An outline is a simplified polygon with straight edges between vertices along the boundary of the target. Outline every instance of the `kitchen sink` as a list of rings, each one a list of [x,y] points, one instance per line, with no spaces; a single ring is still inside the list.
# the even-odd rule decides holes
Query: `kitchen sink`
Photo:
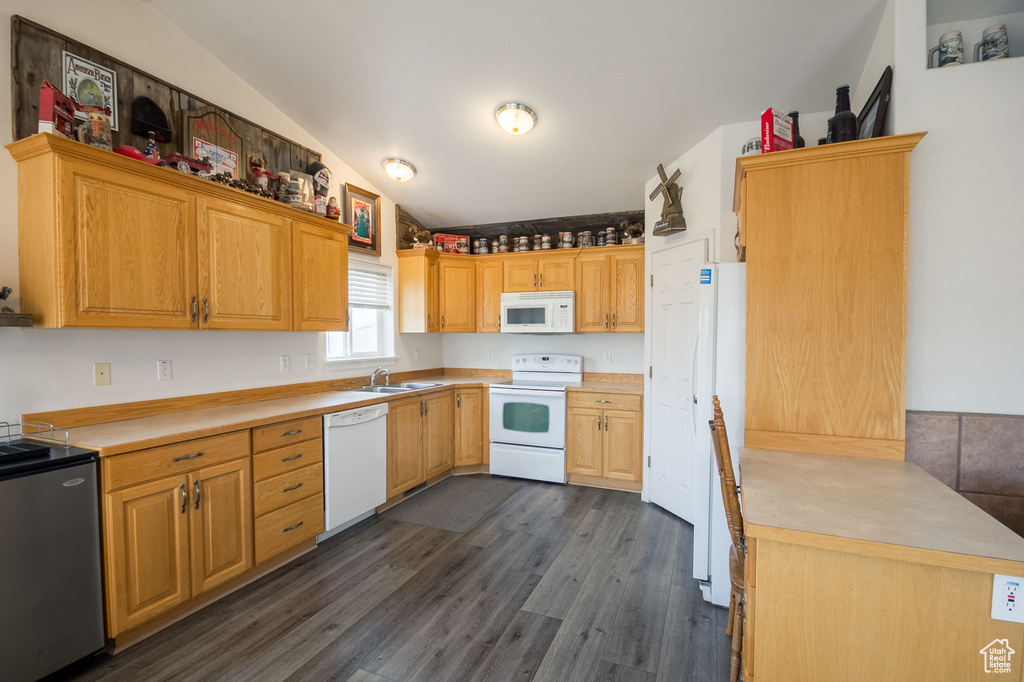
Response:
[[[408,392],[415,389],[408,387],[404,387],[395,385],[397,386],[364,386],[354,390],[358,392],[365,392],[385,394],[391,394]]]
[[[412,390],[432,388],[442,385],[438,383],[406,382],[392,384],[391,386]]]

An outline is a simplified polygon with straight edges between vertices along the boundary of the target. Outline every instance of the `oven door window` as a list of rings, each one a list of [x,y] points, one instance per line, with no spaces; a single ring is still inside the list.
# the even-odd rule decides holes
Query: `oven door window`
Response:
[[[509,325],[544,325],[546,321],[547,309],[541,305],[537,307],[512,307],[506,308],[506,323]]]
[[[503,404],[502,423],[504,429],[515,432],[526,433],[548,433],[550,429],[551,410],[548,405],[526,402],[507,402]]]

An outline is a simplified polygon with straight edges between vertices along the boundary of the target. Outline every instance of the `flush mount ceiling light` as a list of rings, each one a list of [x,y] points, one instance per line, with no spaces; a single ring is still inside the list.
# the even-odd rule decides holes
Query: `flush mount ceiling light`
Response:
[[[525,105],[515,102],[507,102],[496,109],[495,116],[500,127],[510,134],[515,135],[521,135],[530,131],[536,122],[536,115],[534,111]]]
[[[383,166],[387,174],[394,180],[398,182],[405,182],[412,179],[417,171],[411,163],[398,158],[388,158],[383,161]]]

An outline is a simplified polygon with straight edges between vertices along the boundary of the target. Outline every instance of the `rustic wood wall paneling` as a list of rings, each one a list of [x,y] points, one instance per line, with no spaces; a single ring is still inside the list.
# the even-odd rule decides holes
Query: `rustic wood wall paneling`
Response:
[[[47,79],[62,89],[62,51],[66,50],[83,58],[105,65],[117,73],[118,130],[113,132],[113,145],[131,145],[143,150],[149,138],[131,133],[131,104],[137,96],[147,96],[163,109],[173,134],[172,142],[159,144],[160,155],[175,153],[191,154],[190,140],[184,139],[182,113],[214,106],[243,141],[242,158],[247,154],[266,159],[268,170],[275,172],[294,169],[303,171],[312,160],[322,160],[319,153],[288,140],[246,119],[200,99],[176,86],[135,68],[113,57],[16,15],[11,18],[12,44],[12,133],[15,141],[36,133],[38,129],[38,102],[41,83]]]
[[[452,227],[430,230],[434,232],[495,239],[503,233],[512,236],[548,234],[553,237],[560,232],[569,231],[575,234],[583,230],[590,230],[595,233],[608,227],[613,227],[621,233],[620,224],[624,219],[632,223],[638,222],[644,224],[644,210],[630,211],[551,218],[488,224]]]

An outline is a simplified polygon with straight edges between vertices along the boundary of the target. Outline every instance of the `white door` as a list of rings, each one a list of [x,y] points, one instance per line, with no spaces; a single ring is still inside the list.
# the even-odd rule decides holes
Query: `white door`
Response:
[[[650,395],[651,473],[651,501],[689,522],[694,522],[695,450],[692,401],[695,390],[693,379],[698,323],[699,267],[707,262],[708,240],[704,238],[655,252],[652,257],[654,281],[650,327],[652,337],[651,357],[653,372]]]

